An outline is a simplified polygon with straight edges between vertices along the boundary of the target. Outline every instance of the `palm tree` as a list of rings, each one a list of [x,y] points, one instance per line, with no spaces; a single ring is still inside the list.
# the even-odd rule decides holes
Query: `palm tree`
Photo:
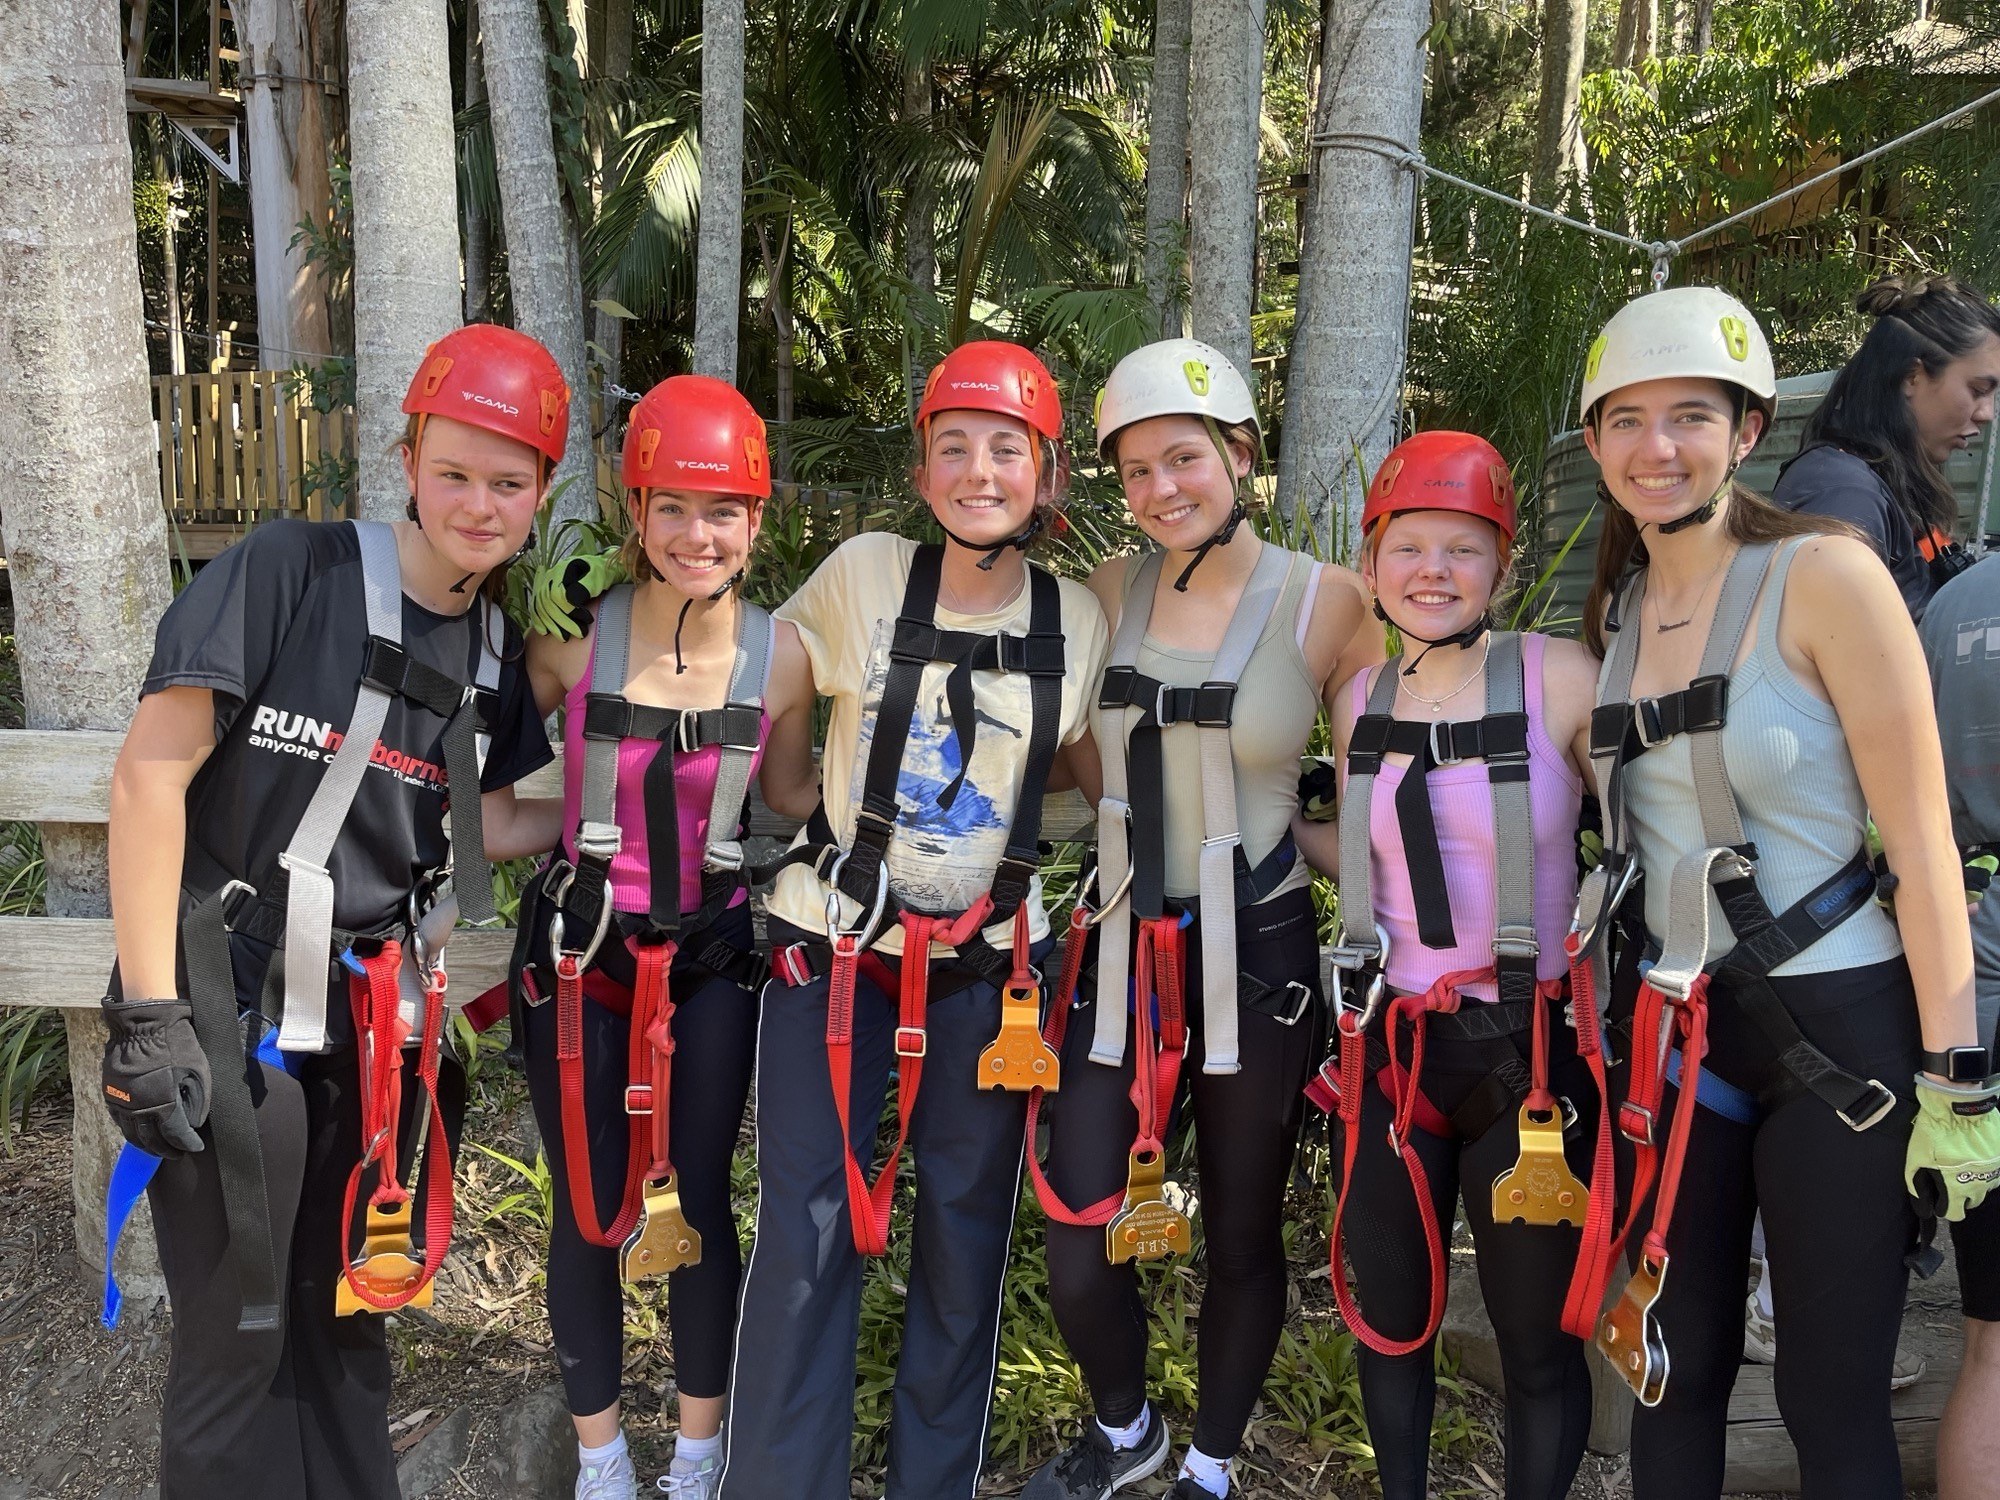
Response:
[[[1424,85],[1424,37],[1431,25],[1429,0],[1384,0],[1369,7],[1328,6],[1322,43],[1321,91],[1314,117],[1314,159],[1288,374],[1284,434],[1277,481],[1279,504],[1291,515],[1303,507],[1320,537],[1327,537],[1338,518],[1352,541],[1364,476],[1355,466],[1356,451],[1369,472],[1391,445],[1401,398],[1408,302],[1414,176],[1367,144],[1384,141],[1419,145]]]
[[[508,253],[509,280],[516,327],[543,342],[555,356],[573,393],[567,448],[557,474],[556,517],[596,518],[597,506],[575,223],[564,205],[551,124],[547,49],[542,28],[540,0],[482,0],[479,11],[489,114]]]
[[[7,100],[9,125],[0,129],[0,221],[8,225],[11,247],[0,263],[0,397],[0,503],[28,728],[122,730],[146,666],[153,630],[170,596],[148,385],[117,8],[104,4],[16,6],[0,68],[0,96]],[[96,1011],[66,1011],[75,1101],[73,1166],[77,1246],[87,1261],[104,1244],[105,1185],[121,1140],[101,1106],[97,1070],[106,1034]],[[103,917],[109,911],[103,828],[45,824],[43,837],[50,916]],[[160,1288],[149,1236],[126,1236],[128,1270],[156,1295]]]
[[[695,304],[695,371],[732,383],[736,381],[743,224],[743,147],[745,10],[743,0],[702,0],[700,209]]]
[[[446,0],[347,0],[349,124],[353,194],[357,451],[362,515],[385,519],[402,515],[408,487],[393,449],[403,430],[401,398],[429,343],[459,325],[462,302],[457,237],[438,233],[438,223],[455,223],[456,202]]]
[[[1190,94],[1188,127],[1192,142],[1192,179],[1189,215],[1190,300],[1194,335],[1228,354],[1247,378],[1251,375],[1252,344],[1250,323],[1257,221],[1257,179],[1264,9],[1263,0],[1214,0],[1194,7],[1190,48],[1191,69],[1202,85]]]

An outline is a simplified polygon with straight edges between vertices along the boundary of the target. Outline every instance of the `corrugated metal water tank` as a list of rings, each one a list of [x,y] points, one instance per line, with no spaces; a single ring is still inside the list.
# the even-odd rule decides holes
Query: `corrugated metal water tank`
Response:
[[[1595,487],[1599,472],[1579,430],[1560,434],[1550,446],[1542,475],[1543,508],[1536,559],[1537,574],[1555,558],[1581,518],[1587,517],[1583,532],[1559,568],[1547,627],[1558,634],[1574,633],[1593,568],[1598,527]],[[1778,384],[1778,414],[1771,431],[1740,470],[1740,478],[1753,489],[1768,494],[1783,463],[1797,451],[1804,423],[1834,378],[1831,371],[1783,379]],[[1992,501],[1999,475],[1987,469],[1986,450],[1992,428],[1979,441],[1952,459],[1946,470],[1960,499],[1960,535],[2000,529],[2000,515]]]

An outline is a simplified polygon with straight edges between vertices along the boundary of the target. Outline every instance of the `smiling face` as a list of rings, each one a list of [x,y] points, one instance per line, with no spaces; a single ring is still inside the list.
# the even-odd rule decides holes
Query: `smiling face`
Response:
[[[1953,452],[1964,449],[1995,416],[1995,391],[2000,388],[2000,335],[1989,332],[1970,351],[1952,360],[1934,378],[1917,362],[1903,385],[1920,444],[1933,462],[1943,464]]]
[[[453,565],[467,575],[487,572],[512,558],[526,541],[543,494],[543,461],[540,453],[523,442],[442,416],[427,416],[422,423],[415,452],[406,445],[402,450],[403,469],[415,500],[424,539]]]
[[[1031,521],[1037,500],[1038,476],[1033,435],[1023,421],[982,411],[956,409],[938,412],[929,424],[923,460],[912,473],[916,487],[944,529],[970,546],[996,546],[1020,533]]]
[[[1151,418],[1131,424],[1116,435],[1115,454],[1119,476],[1133,521],[1154,541],[1165,548],[1187,551],[1199,547],[1225,525],[1236,499],[1239,481],[1249,473],[1253,457],[1232,443],[1227,464],[1205,422],[1191,415],[1171,415]]]
[[[1607,394],[1594,423],[1586,424],[1585,439],[1617,504],[1641,525],[1669,523],[1700,508],[1721,490],[1732,467],[1751,451],[1763,429],[1763,413],[1752,410],[1735,431],[1735,394],[1720,381],[1701,378],[1675,378],[1638,382]]]
[[[1489,608],[1504,567],[1500,530],[1490,520],[1447,511],[1410,511],[1393,514],[1382,523],[1363,553],[1363,579],[1398,628],[1420,640],[1442,640],[1472,626]]]
[[[656,576],[670,588],[693,599],[708,599],[746,565],[761,523],[762,504],[740,496],[658,489],[634,492],[630,500],[644,553]]]

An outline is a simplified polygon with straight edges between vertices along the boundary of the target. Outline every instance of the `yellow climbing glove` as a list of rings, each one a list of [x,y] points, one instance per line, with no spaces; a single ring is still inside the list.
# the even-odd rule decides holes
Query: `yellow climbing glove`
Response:
[[[1865,845],[1876,883],[1875,898],[1876,904],[1893,918],[1896,914],[1894,893],[1899,880],[1889,866],[1879,832],[1872,817],[1865,824]]]
[[[2000,855],[1983,849],[1968,854],[1963,860],[1963,886],[1968,906],[1975,905],[1985,896],[2000,868]]]
[[[1973,1085],[1951,1085],[1920,1075],[1915,1079],[1918,1110],[1906,1156],[1906,1185],[1922,1211],[1953,1222],[1961,1221],[2000,1180],[2000,1079]]]
[[[1575,834],[1575,850],[1578,880],[1582,881],[1603,863],[1605,851],[1601,804],[1595,796],[1587,794],[1582,799],[1578,824]]]
[[[1299,778],[1298,791],[1301,815],[1309,822],[1334,822],[1338,816],[1337,777],[1335,765],[1331,759],[1316,757]]]
[[[563,638],[581,638],[592,619],[591,602],[622,577],[616,553],[574,553],[539,566],[530,582],[527,595],[528,627],[535,633]]]

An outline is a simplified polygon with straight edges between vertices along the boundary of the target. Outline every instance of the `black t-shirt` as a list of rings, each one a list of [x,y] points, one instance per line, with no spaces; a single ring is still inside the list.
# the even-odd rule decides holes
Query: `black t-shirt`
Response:
[[[281,883],[276,862],[298,824],[353,713],[369,640],[359,541],[350,524],[285,521],[263,525],[201,570],[161,620],[142,695],[180,684],[214,691],[217,745],[188,788],[185,889],[203,895],[233,876],[274,894]],[[399,913],[412,886],[448,858],[442,716],[396,695],[329,863],[335,886],[334,923],[350,930],[377,930]],[[520,663],[521,642],[508,627],[481,790],[504,788],[550,761],[552,753]],[[403,597],[402,646],[409,656],[469,684],[476,676],[482,606],[456,617],[436,614]]]
[[[1906,515],[1877,473],[1865,460],[1836,446],[1824,444],[1804,450],[1784,467],[1772,494],[1775,502],[1789,510],[1839,519],[1859,527],[1870,539],[1888,567],[1914,620],[1920,620],[1936,588],[1927,559],[1919,551],[1917,537]]]

